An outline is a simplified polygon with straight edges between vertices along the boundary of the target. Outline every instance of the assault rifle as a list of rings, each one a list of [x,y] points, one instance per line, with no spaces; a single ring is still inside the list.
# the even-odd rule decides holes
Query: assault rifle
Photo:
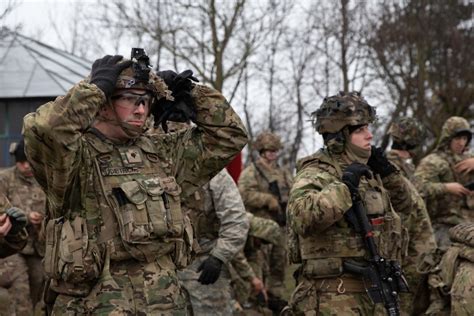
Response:
[[[269,182],[269,190],[273,196],[274,195],[277,198],[280,205],[281,210],[277,216],[277,221],[280,226],[285,226],[286,224],[286,211],[287,203],[282,201],[281,193],[278,184],[279,183],[275,180],[276,181]]]
[[[345,215],[346,219],[361,236],[364,241],[368,256],[367,264],[362,264],[358,262],[346,261],[343,264],[344,270],[351,273],[362,275],[366,286],[367,293],[374,303],[383,303],[388,315],[392,316],[396,316],[400,315],[398,294],[401,292],[409,292],[408,286],[400,266],[396,261],[386,259],[380,256],[374,240],[373,230],[372,226],[369,222],[367,215],[361,200],[357,198],[353,200],[353,206]]]

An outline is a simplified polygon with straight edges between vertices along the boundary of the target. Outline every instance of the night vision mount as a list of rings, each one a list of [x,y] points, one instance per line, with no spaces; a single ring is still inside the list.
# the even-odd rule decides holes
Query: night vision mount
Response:
[[[149,62],[149,58],[144,49],[142,48],[132,48],[131,55],[131,59],[133,62],[134,77],[137,82],[148,82],[149,78],[149,73],[152,67]]]

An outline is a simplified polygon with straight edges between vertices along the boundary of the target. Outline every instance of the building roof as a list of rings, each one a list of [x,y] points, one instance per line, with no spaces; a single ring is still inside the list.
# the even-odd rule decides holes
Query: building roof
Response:
[[[64,94],[71,86],[87,76],[90,72],[91,66],[91,62],[87,60],[73,55],[17,33],[6,28],[0,29],[0,98],[46,97],[53,97]]]

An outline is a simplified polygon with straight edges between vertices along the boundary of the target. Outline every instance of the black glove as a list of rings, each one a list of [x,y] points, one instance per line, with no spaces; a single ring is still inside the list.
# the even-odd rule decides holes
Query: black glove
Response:
[[[369,167],[366,165],[359,163],[353,163],[347,167],[344,171],[342,177],[342,182],[347,185],[351,194],[352,199],[359,200],[360,196],[358,192],[358,188],[360,181],[360,177],[364,176],[369,179],[372,178]]]
[[[202,271],[198,280],[200,283],[206,285],[215,283],[219,277],[222,268],[223,262],[220,260],[210,255],[206,260],[202,262],[198,269],[198,272]]]
[[[23,230],[27,225],[27,217],[25,213],[19,209],[15,207],[10,207],[6,212],[10,220],[12,226],[9,232],[9,234],[15,235],[16,234]]]
[[[391,174],[397,170],[395,166],[391,163],[389,161],[386,157],[382,148],[373,146],[371,148],[371,154],[367,164],[372,170],[375,173],[379,174],[382,178],[387,176]]]
[[[92,66],[90,82],[96,85],[102,90],[107,98],[111,95],[115,89],[116,82],[121,72],[132,64],[132,61],[128,61],[118,64],[116,63],[123,59],[123,57],[119,55],[112,56],[108,55],[104,57],[95,61]]]
[[[198,80],[193,76],[193,72],[190,70],[185,70],[179,74],[170,70],[157,72],[157,75],[163,79],[174,97],[175,101],[170,101],[162,98],[155,103],[153,107],[152,112],[155,118],[155,126],[157,126],[161,123],[164,131],[167,131],[166,121],[184,122],[193,121],[196,119],[196,112],[193,98],[191,92],[194,86],[193,81],[197,82]]]

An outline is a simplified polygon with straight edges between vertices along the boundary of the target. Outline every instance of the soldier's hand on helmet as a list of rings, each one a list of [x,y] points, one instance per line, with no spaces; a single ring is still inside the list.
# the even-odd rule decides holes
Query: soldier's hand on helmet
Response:
[[[198,279],[198,281],[202,284],[206,285],[215,283],[219,277],[222,268],[223,262],[215,257],[211,255],[206,259],[206,260],[202,262],[197,271],[201,273]]]
[[[152,112],[155,118],[155,126],[162,124],[163,129],[167,131],[166,121],[184,122],[193,121],[196,119],[196,111],[191,92],[194,86],[193,81],[197,82],[198,80],[193,76],[193,72],[190,70],[185,70],[179,74],[170,70],[157,72],[158,77],[159,76],[165,81],[175,100],[173,101],[166,100],[165,98],[159,99],[154,106]]]
[[[472,158],[468,158],[456,164],[454,168],[457,173],[465,175],[474,171],[474,157],[470,157]]]
[[[7,214],[4,214],[0,215],[0,237],[5,237],[9,232],[12,226],[11,222]]]
[[[15,207],[11,207],[5,212],[8,216],[12,226],[10,230],[11,235],[12,234],[16,234],[23,230],[26,227],[27,223],[27,217],[25,213],[21,210],[20,209]]]
[[[38,212],[33,211],[28,214],[28,219],[33,225],[37,225],[41,224],[41,223],[43,219],[43,214],[42,214]]]
[[[473,193],[469,190],[470,189],[465,188],[462,184],[454,182],[450,183],[446,183],[444,184],[447,192],[448,192],[451,194],[461,197],[465,195],[469,195]]]
[[[374,172],[378,174],[383,178],[391,174],[397,170],[395,166],[388,160],[384,153],[383,149],[379,147],[372,146],[371,150],[371,154],[367,164],[372,170]]]
[[[372,178],[369,167],[366,165],[356,162],[348,166],[343,172],[342,178],[342,182],[348,186],[352,199],[361,199],[358,192],[358,188],[360,183],[360,177],[364,176],[369,179]]]
[[[94,84],[103,91],[106,97],[108,97],[112,94],[115,89],[116,82],[121,72],[132,64],[131,60],[126,61],[122,63],[117,63],[123,59],[123,56],[118,55],[112,56],[108,55],[104,57],[99,59],[98,59],[93,63],[91,73],[90,79],[90,83]]]

